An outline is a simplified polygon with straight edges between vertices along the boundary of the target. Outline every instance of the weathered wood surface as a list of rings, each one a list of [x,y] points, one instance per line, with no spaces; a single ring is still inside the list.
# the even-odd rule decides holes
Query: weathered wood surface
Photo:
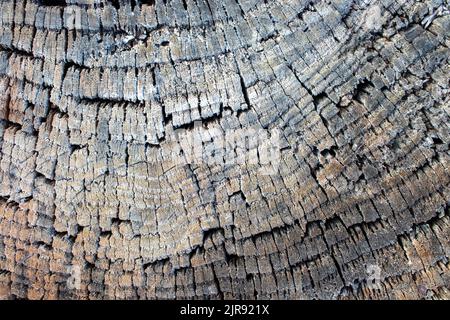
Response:
[[[365,0],[208,0],[102,1],[70,0],[64,1],[0,0],[0,297],[37,299],[70,298],[93,299],[218,298],[311,299],[450,298],[449,175],[449,67],[450,21],[447,1]],[[275,174],[265,174],[250,164],[225,165],[182,160],[187,147],[179,137],[200,134],[205,147],[216,137],[209,133],[251,128],[263,130],[280,129],[280,164]],[[201,132],[194,125],[202,120]]]

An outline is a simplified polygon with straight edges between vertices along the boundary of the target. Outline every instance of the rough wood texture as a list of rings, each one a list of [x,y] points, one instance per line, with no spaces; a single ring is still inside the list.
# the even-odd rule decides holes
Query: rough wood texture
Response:
[[[449,137],[449,67],[450,21],[447,1],[367,0],[244,0],[68,1],[0,0],[0,298],[162,299],[166,298],[361,299],[450,298]],[[281,131],[279,166],[274,174],[264,174],[259,167],[244,161],[233,165],[185,160],[191,136],[198,135],[206,149],[217,133],[250,128]]]

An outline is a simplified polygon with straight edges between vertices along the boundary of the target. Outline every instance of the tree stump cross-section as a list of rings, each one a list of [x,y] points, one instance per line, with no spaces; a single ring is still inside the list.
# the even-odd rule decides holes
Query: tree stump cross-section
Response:
[[[448,0],[154,0],[115,1],[93,0],[0,0],[0,299],[450,299],[449,134],[450,15]]]

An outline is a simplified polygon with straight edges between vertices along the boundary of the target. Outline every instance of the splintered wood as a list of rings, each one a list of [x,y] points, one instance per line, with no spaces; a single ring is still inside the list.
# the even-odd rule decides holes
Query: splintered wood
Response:
[[[228,299],[450,299],[449,133],[449,74],[450,14],[447,0],[337,0],[280,0],[62,1],[0,0],[0,299],[173,299],[177,298]]]

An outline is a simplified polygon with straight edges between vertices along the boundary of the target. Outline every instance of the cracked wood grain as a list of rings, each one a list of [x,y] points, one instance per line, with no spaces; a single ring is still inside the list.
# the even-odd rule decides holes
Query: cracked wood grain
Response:
[[[0,0],[0,299],[450,299],[449,132],[449,44],[450,20],[448,0],[373,0],[248,0],[86,1]],[[279,163],[275,172],[267,175],[236,148],[219,155],[214,148],[223,133],[250,131],[256,133],[279,131]],[[231,165],[215,162],[189,160],[192,141],[197,141],[218,160],[231,156],[244,160]],[[261,160],[260,149],[253,156]]]

